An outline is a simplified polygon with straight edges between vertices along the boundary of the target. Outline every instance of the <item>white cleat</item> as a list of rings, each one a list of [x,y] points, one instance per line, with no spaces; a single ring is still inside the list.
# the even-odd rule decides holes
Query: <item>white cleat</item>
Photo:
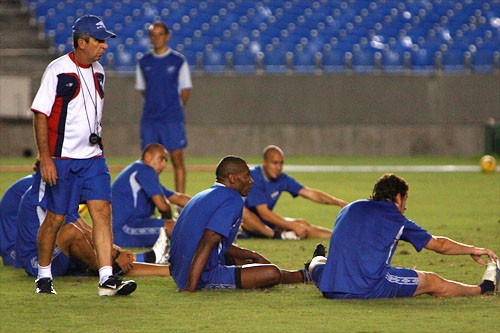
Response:
[[[298,240],[300,239],[294,231],[284,231],[282,232],[281,233],[281,239],[284,240]]]
[[[494,294],[496,295],[498,291],[499,287],[500,279],[500,263],[499,259],[495,259],[497,260],[489,260],[487,264],[487,267],[483,275],[483,281],[491,281],[493,282],[495,287],[494,290]]]
[[[169,246],[168,237],[166,231],[166,230],[163,226],[160,230],[159,236],[152,248],[155,254],[156,259],[155,262],[157,264],[167,264],[168,262]]]

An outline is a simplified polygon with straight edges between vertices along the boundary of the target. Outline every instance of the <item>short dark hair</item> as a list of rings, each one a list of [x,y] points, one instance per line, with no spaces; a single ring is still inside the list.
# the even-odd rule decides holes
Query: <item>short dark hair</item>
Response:
[[[166,149],[162,144],[156,143],[151,143],[147,145],[146,145],[142,152],[141,159],[142,160],[144,160],[146,152],[147,153],[154,153],[154,152],[166,150]]]
[[[168,26],[163,22],[161,21],[155,21],[149,25],[148,30],[150,32],[156,27],[160,27],[164,29],[165,32],[168,36],[169,32],[170,34]]]
[[[393,202],[397,201],[396,200],[396,195],[399,193],[402,197],[406,196],[409,189],[409,184],[402,178],[394,174],[385,174],[380,177],[374,187],[372,192],[371,199],[377,201],[389,200]]]
[[[73,46],[75,50],[78,48],[78,41],[79,39],[83,39],[88,43],[90,39],[90,35],[88,34],[80,34],[75,33],[74,35],[73,33]]]
[[[228,178],[229,174],[239,174],[244,170],[247,165],[246,161],[242,158],[237,156],[229,155],[220,160],[217,166],[216,171],[216,177],[217,181],[222,181]]]

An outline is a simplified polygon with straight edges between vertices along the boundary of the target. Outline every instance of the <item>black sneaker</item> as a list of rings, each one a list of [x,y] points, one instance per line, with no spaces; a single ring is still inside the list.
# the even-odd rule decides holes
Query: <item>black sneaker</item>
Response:
[[[124,295],[128,295],[135,291],[137,287],[136,282],[132,280],[124,281],[113,275],[112,275],[102,284],[99,285],[99,296],[105,296]]]
[[[324,245],[320,243],[318,243],[313,253],[312,258],[319,256],[327,257],[326,256],[326,249]],[[307,271],[309,271],[309,267],[311,262],[311,259],[304,264],[304,266]]]
[[[52,278],[40,278],[35,281],[36,287],[35,293],[38,294],[57,294],[53,287],[53,282]]]

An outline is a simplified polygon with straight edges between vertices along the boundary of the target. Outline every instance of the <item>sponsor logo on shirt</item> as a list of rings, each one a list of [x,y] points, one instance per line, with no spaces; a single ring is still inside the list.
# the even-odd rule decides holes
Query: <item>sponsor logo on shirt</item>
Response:
[[[279,191],[276,191],[271,194],[271,198],[275,199],[278,195],[279,197]]]
[[[174,73],[175,69],[175,66],[170,66],[167,68],[167,72],[170,74]]]

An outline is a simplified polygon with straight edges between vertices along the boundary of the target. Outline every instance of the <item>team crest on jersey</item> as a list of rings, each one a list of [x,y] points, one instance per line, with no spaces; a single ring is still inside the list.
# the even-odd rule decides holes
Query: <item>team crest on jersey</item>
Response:
[[[104,75],[101,73],[96,73],[96,80],[98,84],[97,88],[98,90],[99,96],[100,94],[101,99],[104,98]]]
[[[173,74],[174,73],[176,68],[174,67],[176,66],[170,66],[167,68],[167,72],[170,74]]]

